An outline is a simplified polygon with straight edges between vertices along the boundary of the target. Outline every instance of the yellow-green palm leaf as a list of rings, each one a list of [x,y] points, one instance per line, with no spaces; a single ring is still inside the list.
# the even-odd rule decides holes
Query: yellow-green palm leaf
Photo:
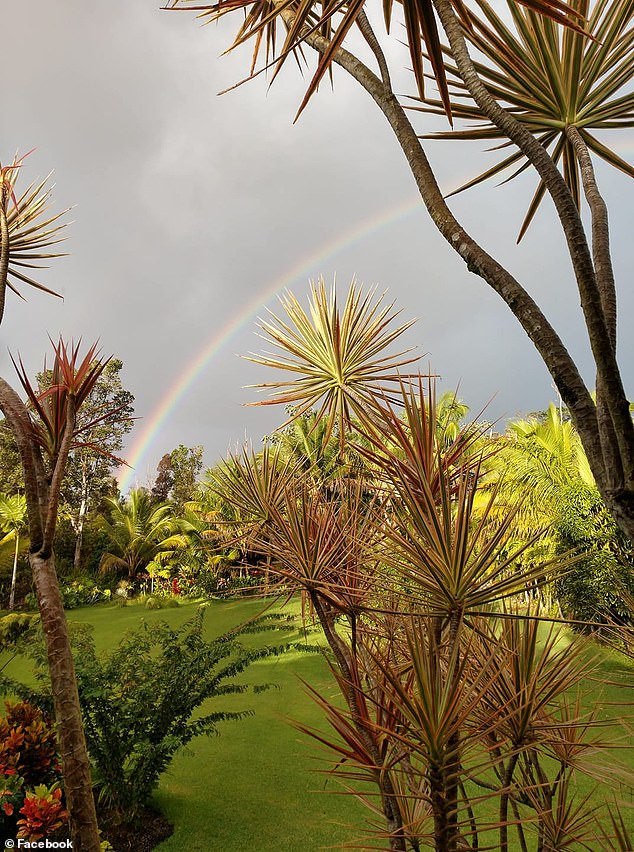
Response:
[[[317,409],[317,422],[326,417],[327,427],[323,441],[327,442],[337,423],[342,445],[346,429],[355,417],[365,420],[368,409],[376,406],[376,398],[390,397],[390,388],[401,383],[399,368],[414,361],[416,357],[402,358],[409,350],[392,355],[385,354],[386,350],[413,322],[392,326],[397,314],[392,305],[382,306],[381,299],[374,300],[374,290],[364,296],[353,281],[344,306],[340,312],[334,286],[328,293],[324,281],[312,285],[309,308],[306,312],[292,293],[280,299],[288,319],[273,318],[269,321],[261,321],[264,339],[272,342],[278,351],[248,356],[251,361],[291,373],[290,379],[264,383],[254,386],[273,390],[272,398],[251,404],[255,405],[282,404],[295,406],[291,420],[313,408]]]

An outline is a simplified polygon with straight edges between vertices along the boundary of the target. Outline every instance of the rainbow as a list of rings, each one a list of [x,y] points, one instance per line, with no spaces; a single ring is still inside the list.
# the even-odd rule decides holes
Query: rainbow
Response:
[[[209,339],[180,374],[153,411],[127,454],[128,467],[121,467],[117,473],[119,488],[124,495],[132,485],[135,471],[141,464],[168,417],[208,365],[214,356],[231,338],[239,329],[253,318],[264,303],[297,280],[309,274],[316,265],[385,227],[394,223],[422,209],[419,196],[357,223],[353,228],[301,260],[261,291],[238,312],[227,325]]]

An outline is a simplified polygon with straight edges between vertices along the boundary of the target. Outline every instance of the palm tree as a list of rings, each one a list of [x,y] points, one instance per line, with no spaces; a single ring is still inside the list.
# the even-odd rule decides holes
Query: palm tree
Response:
[[[15,590],[16,586],[18,557],[20,549],[20,535],[26,529],[28,524],[26,500],[24,496],[0,494],[0,526],[7,534],[6,538],[11,537],[15,541],[14,550],[12,576],[9,603],[9,609],[13,611],[15,603]]]
[[[546,513],[552,513],[562,489],[580,482],[590,488],[595,486],[594,478],[578,434],[571,421],[563,419],[557,407],[550,403],[544,418],[532,418],[510,422],[508,442],[499,456],[499,463],[505,467],[505,477],[515,490],[520,489],[529,496],[532,503]]]
[[[101,517],[100,526],[108,537],[111,549],[103,554],[100,568],[104,571],[125,569],[129,582],[134,582],[139,571],[145,569],[152,563],[165,563],[179,550],[187,546],[188,538],[169,504],[154,504],[149,493],[143,489],[137,489],[130,492],[127,500],[123,504],[114,498],[107,498],[104,504],[107,508],[108,516]]]

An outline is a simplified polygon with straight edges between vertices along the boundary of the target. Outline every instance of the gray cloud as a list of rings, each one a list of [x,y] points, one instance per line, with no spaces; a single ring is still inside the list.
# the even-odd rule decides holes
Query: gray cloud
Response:
[[[256,296],[274,308],[273,287],[282,283],[305,295],[308,277],[322,275],[345,286],[352,275],[388,291],[405,315],[421,318],[408,338],[443,377],[443,389],[456,387],[476,411],[492,397],[491,418],[541,407],[554,395],[547,373],[514,319],[481,280],[469,274],[440,238],[422,210],[391,221],[388,214],[416,197],[414,185],[387,125],[363,93],[338,73],[333,94],[326,83],[296,126],[292,123],[305,83],[291,63],[271,89],[263,77],[220,98],[215,93],[244,76],[249,50],[219,59],[232,37],[231,25],[198,27],[191,15],[161,12],[151,3],[30,0],[3,8],[4,66],[13,72],[3,79],[3,160],[37,145],[25,168],[25,179],[55,170],[57,207],[76,205],[68,245],[71,256],[53,263],[45,281],[64,295],[64,302],[29,292],[26,305],[11,298],[4,324],[0,369],[10,377],[6,348],[21,352],[29,369],[38,370],[47,346],[46,334],[100,338],[105,351],[123,358],[126,383],[135,395],[140,421],[128,447],[130,452],[149,425],[154,411],[210,340],[231,326]],[[166,418],[139,463],[137,478],[145,482],[162,454],[180,443],[205,445],[210,464],[247,433],[256,441],[282,419],[283,412],[241,407],[255,395],[241,386],[267,378],[252,365],[235,357],[260,346],[254,332],[256,311],[224,342]],[[545,209],[520,248],[514,239],[533,185],[529,176],[514,186],[477,189],[451,202],[468,227],[523,280],[545,305],[586,371],[590,363],[582,342],[577,296],[551,213]],[[623,281],[629,276],[633,250],[628,228],[625,178],[600,173],[613,207],[615,261]],[[473,173],[483,157],[477,148],[430,142],[430,155],[447,190]],[[385,222],[333,253],[331,248],[363,222]],[[632,342],[624,335],[621,356],[631,382]],[[621,295],[622,316],[632,315],[632,295]],[[302,275],[293,279],[290,273],[303,265]]]

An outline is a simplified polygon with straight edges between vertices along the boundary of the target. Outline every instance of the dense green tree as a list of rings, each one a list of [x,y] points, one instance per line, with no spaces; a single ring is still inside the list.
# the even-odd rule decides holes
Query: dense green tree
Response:
[[[152,498],[158,502],[171,501],[177,512],[181,512],[186,502],[196,498],[197,478],[202,469],[204,448],[200,445],[189,448],[182,444],[176,448],[162,457],[157,467],[157,476],[151,491]]]
[[[568,570],[554,577],[554,590],[566,617],[596,624],[609,622],[632,623],[634,616],[631,604],[634,599],[634,554],[631,545],[607,510],[596,488],[581,482],[577,482],[562,489],[554,516],[553,529],[555,552],[562,553],[574,552],[579,557]]]
[[[167,502],[174,484],[174,473],[170,454],[166,453],[161,458],[157,466],[157,475],[151,490],[152,499],[160,503]]]
[[[24,480],[19,451],[10,427],[6,420],[2,419],[0,423],[0,481],[3,492],[9,495],[24,493]]]
[[[632,548],[628,538],[620,531],[607,509],[596,486],[580,439],[571,421],[564,418],[556,406],[552,403],[543,414],[509,423],[506,436],[496,440],[498,449],[489,459],[490,476],[497,490],[499,503],[508,505],[522,496],[514,527],[516,541],[531,542],[542,530],[542,534],[526,552],[525,558],[533,561],[561,554],[574,553],[576,558],[573,564],[554,578],[552,588],[563,611],[568,618],[593,622],[601,622],[616,617],[624,621],[632,618],[630,603],[634,586]]]
[[[102,498],[116,494],[118,489],[112,472],[122,461],[118,456],[123,447],[123,439],[133,426],[134,395],[123,387],[121,377],[124,362],[112,357],[105,366],[77,417],[78,425],[82,430],[82,442],[70,450],[62,485],[60,511],[70,519],[75,535],[73,566],[76,572],[81,569],[85,522],[90,510],[97,507]],[[50,385],[50,371],[38,375],[39,386],[44,388]]]
[[[202,469],[203,446],[199,445],[189,448],[181,444],[171,452],[170,456],[174,478],[170,497],[178,512],[187,501],[194,499],[197,485],[197,478]]]

